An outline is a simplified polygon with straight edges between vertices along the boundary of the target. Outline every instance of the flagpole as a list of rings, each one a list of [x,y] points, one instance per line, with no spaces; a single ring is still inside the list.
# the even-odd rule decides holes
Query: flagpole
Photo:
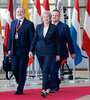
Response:
[[[88,59],[88,82],[90,78],[89,72],[90,70],[90,59]]]
[[[89,60],[89,73],[90,71],[90,58]],[[90,73],[89,75],[89,81],[90,79]]]
[[[74,83],[75,81],[75,69],[74,58],[73,60],[73,80],[69,80],[69,83]]]
[[[89,75],[90,69],[90,59],[88,57],[87,62],[87,79],[82,80],[85,82],[89,82],[90,80],[90,73]]]
[[[55,8],[57,8],[58,0],[54,0],[55,2]]]
[[[7,84],[4,84],[4,87],[15,87],[15,85],[10,83],[10,79],[9,79]],[[10,72],[8,72],[8,76],[10,77]]]
[[[90,66],[90,45],[89,47],[90,43],[90,33],[89,35],[90,31],[90,27],[89,29],[90,23],[90,19],[89,21],[90,15],[90,0],[87,0],[86,7],[85,15],[84,22],[83,32],[82,43],[82,48],[86,51],[88,58],[87,64],[88,68],[88,80],[86,81],[90,81],[89,80],[90,75],[89,77]]]
[[[68,21],[69,27],[71,23],[71,9],[68,9],[68,13],[69,17]],[[68,0],[68,6],[71,6],[71,0]]]
[[[36,55],[35,57],[35,64],[36,74],[36,78],[35,76],[36,80],[36,83],[38,83],[38,76],[37,73],[38,75],[37,71],[38,73],[36,61]]]
[[[35,0],[31,0],[33,1],[33,8],[32,12],[33,10],[32,15],[32,19],[34,22],[34,4]]]
[[[73,80],[75,83],[75,68],[74,59],[73,62]]]
[[[37,67],[36,58],[36,54],[35,56],[33,65],[35,72],[36,70],[35,75],[35,81],[37,82],[33,83],[31,84],[38,84],[38,77],[37,73],[38,75],[37,70],[38,72]],[[35,1],[33,0],[33,22],[34,20],[34,9],[35,11],[34,5]],[[34,22],[34,24],[35,24],[35,23]],[[35,27],[36,29],[36,26]]]
[[[14,0],[14,17],[16,20],[16,0]]]

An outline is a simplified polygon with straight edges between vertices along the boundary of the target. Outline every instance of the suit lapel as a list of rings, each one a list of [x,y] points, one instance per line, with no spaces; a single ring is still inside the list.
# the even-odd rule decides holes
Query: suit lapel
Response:
[[[44,38],[43,33],[44,27],[44,23],[42,23],[41,29],[40,36]]]
[[[13,24],[13,36],[14,38],[16,31],[16,27],[17,21],[16,19],[14,23],[16,24]]]

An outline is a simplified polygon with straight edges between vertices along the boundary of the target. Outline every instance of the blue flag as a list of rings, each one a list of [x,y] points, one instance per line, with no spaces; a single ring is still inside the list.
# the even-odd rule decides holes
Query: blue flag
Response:
[[[75,51],[76,57],[74,60],[75,62],[75,66],[79,64],[82,60],[82,56],[80,48],[81,48],[81,40],[80,27],[80,22],[79,11],[79,7],[78,0],[75,0],[75,2],[73,12],[72,18],[71,29],[71,35],[74,47]]]

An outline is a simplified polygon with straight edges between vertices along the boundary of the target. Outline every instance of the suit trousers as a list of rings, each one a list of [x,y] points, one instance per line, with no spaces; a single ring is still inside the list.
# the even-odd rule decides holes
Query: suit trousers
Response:
[[[45,90],[50,88],[50,69],[51,63],[53,56],[51,55],[46,55],[44,56],[37,56],[40,66],[42,73],[43,77],[42,82],[43,80],[42,85],[42,90]]]
[[[28,56],[24,57],[20,55],[20,53],[19,49],[17,49],[15,55],[12,55],[12,59],[11,57],[12,63],[12,71],[15,77],[17,84],[18,84],[17,91],[23,91],[24,86],[26,78],[26,75],[27,65],[29,57]]]
[[[52,62],[51,63],[50,76],[50,86],[51,90],[55,89],[56,88],[60,86],[58,85],[62,82],[61,81],[58,76],[59,68],[60,68],[61,60],[56,62],[55,59],[56,61],[56,56],[54,56]]]

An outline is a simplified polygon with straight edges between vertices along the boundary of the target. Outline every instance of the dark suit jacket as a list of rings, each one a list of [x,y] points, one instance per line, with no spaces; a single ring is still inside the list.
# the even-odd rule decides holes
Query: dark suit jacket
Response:
[[[75,53],[73,44],[72,39],[70,34],[70,30],[67,24],[65,24],[59,21],[58,25],[59,37],[60,48],[61,46],[60,50],[61,48],[60,52],[61,50],[60,59],[62,60],[68,57],[68,51],[66,43],[67,43],[69,48],[70,54],[71,54]]]
[[[35,53],[34,52],[36,49],[36,54],[39,56],[45,56],[47,54],[56,55],[60,55],[60,48],[58,34],[58,27],[57,26],[50,23],[48,30],[46,34],[45,39],[43,35],[44,23],[37,25],[35,34],[31,48],[31,52]]]
[[[30,50],[31,43],[33,39],[34,33],[34,24],[30,21],[29,21],[26,19],[25,18],[21,27],[18,31],[19,37],[19,45],[18,43],[20,50],[20,52],[22,56],[26,56]],[[15,38],[16,28],[17,20],[13,20],[15,21],[12,21],[11,25],[9,38],[8,47],[8,52],[10,50],[11,51],[11,55],[14,55],[15,53]]]

